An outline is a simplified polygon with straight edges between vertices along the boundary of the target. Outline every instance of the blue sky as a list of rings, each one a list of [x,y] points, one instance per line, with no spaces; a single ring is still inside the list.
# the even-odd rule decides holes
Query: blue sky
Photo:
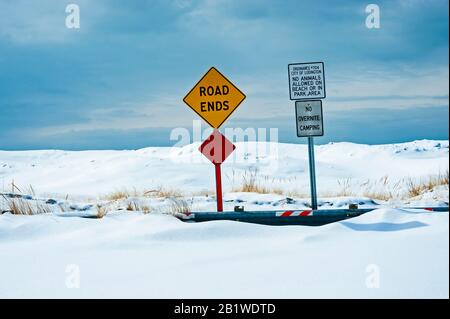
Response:
[[[376,1],[381,11],[381,29],[369,29],[365,27],[367,1],[274,1],[176,0],[172,1],[62,0],[0,0],[0,149],[10,150],[51,148],[66,149],[126,149],[157,145],[174,145],[169,137],[172,129],[178,127],[190,128],[198,116],[182,102],[182,98],[211,66],[215,66],[239,87],[248,97],[226,124],[231,127],[278,127],[280,142],[305,143],[295,133],[294,103],[288,99],[287,63],[325,61],[327,97],[324,101],[325,135],[317,142],[344,141],[373,144],[409,141],[416,139],[449,139],[448,0],[404,0]],[[80,6],[81,29],[67,29],[65,25],[65,6],[74,2]]]

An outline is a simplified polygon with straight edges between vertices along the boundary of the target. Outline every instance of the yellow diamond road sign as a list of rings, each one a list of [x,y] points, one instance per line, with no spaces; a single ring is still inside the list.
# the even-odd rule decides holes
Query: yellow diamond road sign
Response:
[[[224,76],[215,68],[213,66],[201,79],[185,97],[183,101],[191,108],[213,128],[219,128],[240,104],[247,97]]]

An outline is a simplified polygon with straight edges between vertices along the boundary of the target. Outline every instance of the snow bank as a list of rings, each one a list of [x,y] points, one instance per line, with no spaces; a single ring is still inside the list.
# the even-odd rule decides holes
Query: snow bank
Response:
[[[449,298],[449,213],[425,213],[411,210],[379,209],[356,218],[320,227],[293,226],[275,227],[223,221],[194,224],[182,222],[170,216],[154,214],[122,213],[110,214],[101,219],[68,218],[51,215],[29,216],[14,216],[7,214],[0,216],[0,298],[22,297],[41,298],[106,298],[110,297],[139,298],[388,298]],[[74,268],[80,272],[80,288],[68,288],[66,284]]]
[[[176,189],[185,193],[214,190],[214,168],[198,151],[197,143],[180,148],[156,147],[126,151],[85,151],[79,152],[57,151],[26,151],[20,152],[0,151],[0,176],[4,192],[10,190],[11,180],[24,189],[30,184],[41,194],[80,196],[91,198],[123,188],[143,190],[155,189],[160,186]],[[395,193],[403,190],[395,189],[396,181],[408,178],[425,178],[432,174],[445,173],[449,166],[449,141],[422,140],[408,143],[381,145],[366,145],[347,143],[334,143],[318,146],[316,152],[317,183],[320,196],[335,196],[339,193],[354,192],[359,196],[363,195],[364,191],[373,192],[386,189],[385,180],[386,176]],[[258,169],[259,181],[267,186],[309,195],[309,185],[307,151],[306,145],[250,142],[251,143],[237,143],[236,151],[223,166],[223,182],[226,193],[242,183],[242,176],[251,169]]]
[[[209,194],[195,192],[214,189],[213,167],[198,154],[196,143],[180,148],[148,148],[135,151],[88,151],[80,152],[50,151],[0,152],[0,175],[3,185],[3,193],[11,192],[11,181],[29,196],[22,198],[33,206],[48,205],[53,213],[30,216],[0,215],[0,298],[110,298],[347,298],[449,298],[449,214],[426,212],[422,210],[382,208],[352,219],[319,227],[293,226],[276,227],[225,221],[202,223],[184,223],[169,215],[160,214],[171,207],[168,196],[131,197],[120,200],[93,199],[99,195],[123,188],[142,190],[165,188],[182,192],[192,210],[210,211],[215,209],[215,199]],[[332,143],[316,147],[316,154],[320,208],[344,208],[354,202],[363,207],[381,207],[387,204],[374,201],[364,194],[382,190],[405,192],[405,180],[419,180],[449,170],[449,141],[422,141],[408,143],[370,146],[347,143]],[[244,205],[246,210],[298,209],[308,207],[309,183],[306,146],[271,143],[238,143],[236,153],[224,166],[224,208],[231,211],[235,205]],[[448,185],[441,185],[412,198],[390,202],[388,206],[448,206]],[[259,181],[271,187],[297,192],[293,196],[229,191],[252,169],[258,169]],[[106,205],[111,211],[102,219],[80,218],[96,215],[96,204]],[[130,202],[151,208],[149,214],[125,211]],[[0,210],[8,210],[9,197],[0,196]],[[79,274],[79,288],[73,288],[73,277]],[[38,194],[27,190],[31,184]]]

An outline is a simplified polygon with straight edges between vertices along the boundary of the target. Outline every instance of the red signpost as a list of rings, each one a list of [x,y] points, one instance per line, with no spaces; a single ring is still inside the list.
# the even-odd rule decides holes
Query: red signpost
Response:
[[[210,160],[215,166],[216,187],[217,207],[217,212],[222,212],[223,210],[222,190],[221,179],[221,165],[225,160],[234,150],[237,147],[231,142],[223,135],[216,129],[214,129],[213,133],[200,145],[199,150],[202,154]]]
[[[217,130],[239,106],[246,97],[240,90],[221,73],[216,68],[211,67],[208,71],[183,99],[183,101],[213,128],[214,132],[201,144],[199,151],[211,161],[215,165],[217,204],[217,211],[223,212],[222,196],[221,173],[221,165],[225,160],[234,150],[236,147]]]

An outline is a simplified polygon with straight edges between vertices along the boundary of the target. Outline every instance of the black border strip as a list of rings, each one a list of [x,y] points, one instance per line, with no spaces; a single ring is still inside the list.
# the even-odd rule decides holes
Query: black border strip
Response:
[[[388,313],[404,318],[410,316],[429,317],[431,309],[437,313],[444,312],[448,309],[449,299],[319,299],[193,299],[128,299],[124,300],[118,299],[97,299],[63,300],[59,299],[47,300],[0,300],[3,312],[13,311],[34,314],[38,312],[45,313],[48,318],[61,317],[61,313],[58,308],[70,309],[72,316],[83,316],[97,312],[103,315],[109,312],[119,317],[141,316],[143,312],[148,313],[150,318],[156,318],[160,317],[177,319],[202,318],[285,318],[302,317],[298,314],[328,315],[332,318],[342,316],[346,318],[377,317],[383,318]],[[240,313],[220,314],[218,304],[247,304],[251,303],[262,304],[275,304],[275,313]],[[203,317],[197,314],[175,314],[175,307],[182,304],[189,306],[207,306],[217,311],[208,311],[207,315]],[[50,307],[55,307],[55,311],[49,311]]]

